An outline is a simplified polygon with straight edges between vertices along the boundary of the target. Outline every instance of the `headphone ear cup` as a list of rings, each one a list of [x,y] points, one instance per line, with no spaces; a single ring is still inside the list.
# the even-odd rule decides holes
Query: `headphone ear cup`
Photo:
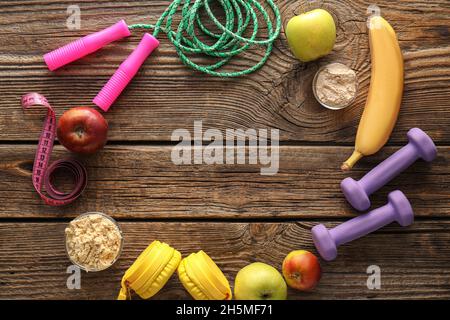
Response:
[[[191,279],[187,273],[185,264],[188,258],[184,258],[180,263],[177,271],[180,281],[185,289],[186,289],[191,296],[196,300],[209,300],[208,298],[202,291]]]
[[[122,287],[118,299],[122,300],[130,298],[129,290],[131,289],[137,293],[142,299],[147,299],[155,295],[167,282],[172,275],[176,270],[181,260],[181,253],[168,245],[168,244],[155,241],[149,245],[126,272],[122,280]]]
[[[202,251],[197,252],[199,253],[193,253],[181,261],[178,267],[178,275],[180,280],[184,287],[195,300],[230,300],[232,295],[228,281],[222,272],[208,255]]]
[[[154,289],[155,293],[153,295],[157,293],[158,291],[162,289],[176,270],[180,263],[181,259],[181,253],[175,249],[172,257],[165,267],[157,277],[153,283],[151,284],[151,288]]]

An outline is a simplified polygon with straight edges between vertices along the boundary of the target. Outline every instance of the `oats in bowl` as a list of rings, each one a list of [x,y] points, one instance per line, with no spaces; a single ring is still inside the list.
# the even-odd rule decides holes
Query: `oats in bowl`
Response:
[[[99,271],[104,270],[111,266],[118,258],[122,249],[123,239],[121,231],[117,223],[110,217],[102,213],[86,213],[73,220],[65,230],[66,238],[66,249],[70,260],[81,268],[86,271]]]

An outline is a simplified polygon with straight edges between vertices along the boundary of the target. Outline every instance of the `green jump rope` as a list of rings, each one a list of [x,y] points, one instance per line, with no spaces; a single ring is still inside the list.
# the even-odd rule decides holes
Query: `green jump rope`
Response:
[[[256,0],[214,0],[222,10],[224,14],[224,23],[219,21],[210,6],[211,0],[174,0],[161,16],[155,24],[134,24],[129,26],[122,20],[107,29],[91,34],[44,55],[44,59],[49,69],[54,70],[98,50],[107,44],[132,34],[129,30],[140,29],[153,29],[153,35],[146,33],[136,49],[120,66],[108,82],[92,101],[106,112],[135,75],[146,59],[159,44],[157,37],[162,32],[166,33],[169,40],[173,45],[182,62],[193,69],[213,76],[224,77],[235,77],[249,74],[259,69],[268,59],[273,49],[273,44],[279,35],[281,28],[281,18],[279,10],[273,0],[264,0],[265,6]],[[248,50],[252,46],[260,46],[265,47],[265,53],[259,61],[250,67],[242,70],[229,72],[218,70],[224,66],[235,56]],[[193,61],[193,56],[208,56],[219,60],[211,64],[201,65]],[[219,32],[212,32],[202,21],[203,12]],[[181,19],[176,27],[174,20],[181,10]],[[267,36],[263,39],[258,39],[263,27]]]
[[[257,1],[253,0],[246,1],[242,0],[223,0],[217,1],[222,7],[225,14],[225,23],[223,24],[219,21],[212,11],[208,1],[197,0],[191,5],[191,1],[175,0],[162,15],[155,24],[136,24],[129,26],[130,31],[137,28],[153,29],[153,36],[157,38],[160,31],[165,32],[169,40],[174,46],[180,58],[184,64],[194,69],[214,76],[225,77],[235,77],[251,73],[258,69],[265,64],[273,49],[273,43],[277,38],[281,29],[281,18],[278,8],[272,0],[267,1],[275,17],[275,23],[273,24],[270,16],[266,9]],[[246,50],[253,45],[266,46],[265,55],[258,63],[247,69],[235,72],[224,72],[214,71],[225,65],[235,56]],[[201,54],[219,58],[220,62],[207,66],[200,66],[191,60],[186,54]],[[257,40],[259,26],[257,14],[258,10],[261,13],[267,30],[268,38],[264,40]],[[222,33],[218,34],[207,29],[202,22],[200,12],[204,8],[207,16]],[[205,44],[196,35],[196,26],[207,36],[217,41],[212,45]],[[172,27],[173,19],[183,2],[181,17],[181,21],[175,31]],[[246,38],[243,34],[247,31],[250,25],[253,25],[250,37]]]

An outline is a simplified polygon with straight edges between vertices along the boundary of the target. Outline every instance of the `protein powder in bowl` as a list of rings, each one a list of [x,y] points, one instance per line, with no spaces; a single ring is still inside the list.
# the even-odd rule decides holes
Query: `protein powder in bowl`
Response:
[[[357,77],[355,71],[343,64],[339,63],[331,63],[320,68],[317,72],[313,80],[313,92],[315,97],[320,104],[328,109],[337,110],[347,107],[354,101],[357,91]]]
[[[123,244],[123,239],[121,230],[115,220],[105,214],[97,212],[93,212],[83,214],[71,221],[65,230],[66,238],[66,248],[68,256],[71,262],[88,272],[93,272],[107,269],[115,263],[120,255]]]

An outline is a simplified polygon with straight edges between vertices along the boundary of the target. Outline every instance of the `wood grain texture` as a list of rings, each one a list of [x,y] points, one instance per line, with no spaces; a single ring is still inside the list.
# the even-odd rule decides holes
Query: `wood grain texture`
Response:
[[[355,215],[355,211],[349,207],[339,188],[340,181],[348,175],[341,172],[338,165],[351,151],[351,147],[299,147],[289,146],[280,148],[280,168],[278,174],[271,176],[261,176],[259,165],[174,165],[170,159],[172,146],[110,146],[92,157],[80,159],[88,166],[88,188],[83,195],[73,203],[64,207],[52,207],[45,205],[34,190],[31,181],[30,172],[36,146],[12,146],[2,145],[0,149],[0,200],[3,206],[0,218],[23,217],[46,218],[72,217],[87,211],[102,211],[117,217],[160,219],[236,218],[241,219],[264,218],[346,217]],[[387,193],[396,189],[402,190],[411,201],[417,216],[450,217],[449,165],[450,147],[439,148],[438,157],[431,163],[419,161],[372,197],[374,207],[386,204]],[[399,148],[384,148],[381,153],[361,161],[351,173],[352,178],[357,179]],[[58,146],[52,159],[61,158],[69,154]]]
[[[112,268],[100,273],[82,273],[81,290],[68,290],[66,286],[66,269],[70,264],[65,254],[64,239],[64,230],[66,223],[0,223],[0,298],[67,299],[114,299],[118,293],[121,276],[142,250],[154,239],[167,242],[182,252],[183,256],[202,249],[212,257],[223,271],[233,287],[235,276],[239,269],[252,262],[259,261],[270,264],[279,269],[284,256],[292,250],[299,249],[314,250],[309,231],[315,222],[281,223],[182,223],[121,222],[125,245],[121,258]],[[290,289],[289,299],[356,299],[379,298],[407,299],[450,298],[450,249],[448,245],[450,238],[450,220],[436,222],[422,220],[407,228],[389,226],[378,232],[339,248],[339,256],[334,262],[322,263],[323,277],[317,289],[311,293],[300,293]],[[155,299],[179,299],[188,297],[175,274]],[[381,290],[368,290],[366,285],[367,277],[366,270],[369,265],[378,265],[381,269]],[[324,222],[330,228],[336,222]]]
[[[141,0],[134,1],[78,0],[82,16],[82,30],[70,30],[66,27],[67,7],[75,3],[70,0],[0,0],[0,199],[0,299],[113,299],[117,296],[121,276],[141,251],[154,239],[166,241],[186,255],[200,249],[207,251],[224,271],[231,284],[238,270],[252,261],[262,261],[279,268],[286,253],[296,249],[315,250],[310,239],[310,228],[320,221],[330,227],[358,214],[345,202],[338,185],[345,176],[339,169],[340,164],[350,153],[370,82],[370,56],[366,26],[366,10],[370,2],[359,0],[296,1],[276,0],[282,14],[283,25],[296,14],[320,7],[330,10],[337,23],[338,37],[333,53],[321,60],[306,64],[299,63],[290,53],[283,30],[266,65],[255,74],[235,79],[220,79],[194,72],[181,64],[170,42],[161,34],[161,44],[105,117],[109,120],[111,144],[98,154],[80,159],[87,167],[89,180],[86,192],[72,204],[61,208],[47,207],[32,188],[31,172],[37,139],[41,130],[43,113],[22,112],[19,102],[24,93],[35,91],[45,94],[59,115],[72,106],[88,105],[117,67],[135,47],[142,35],[140,31],[54,73],[48,71],[42,60],[43,54],[82,36],[106,27],[123,18],[130,24],[155,22],[171,1]],[[450,3],[445,0],[379,0],[380,11],[396,30],[405,59],[405,90],[400,117],[388,144],[380,153],[360,161],[350,175],[359,178],[406,142],[406,131],[418,125],[439,145],[439,157],[431,165],[420,161],[372,196],[373,208],[384,204],[388,192],[400,188],[411,201],[417,218],[413,226],[404,228],[394,225],[340,248],[338,260],[323,264],[323,279],[316,291],[306,294],[290,291],[290,299],[365,299],[376,298],[409,299],[450,298],[450,201],[450,130],[450,112],[448,99],[450,92]],[[183,128],[192,131],[195,120],[202,120],[204,129],[278,128],[281,141],[279,174],[273,176],[260,176],[260,165],[174,165],[170,159],[172,130]],[[102,211],[119,219],[126,240],[123,255],[116,265],[106,272],[82,274],[82,290],[69,291],[66,287],[68,261],[64,247],[64,229],[69,219],[87,211]],[[311,89],[312,78],[319,67],[331,61],[343,61],[358,72],[359,94],[353,105],[342,111],[330,111],[320,107],[314,99]],[[189,298],[175,275],[155,299]],[[246,68],[262,56],[262,49],[255,48],[231,62],[228,71]],[[366,268],[378,264],[382,272],[382,290],[368,290]],[[57,145],[52,160],[70,154]]]
[[[370,78],[370,60],[365,20],[368,2],[359,0],[303,1],[277,0],[283,19],[283,26],[295,14],[321,6],[330,11],[336,19],[338,30],[338,39],[332,54],[314,63],[302,64],[294,59],[288,48],[283,31],[267,64],[259,71],[249,76],[236,79],[218,79],[194,72],[181,64],[172,46],[162,34],[160,46],[106,116],[110,124],[110,140],[169,141],[173,130],[179,128],[191,128],[194,120],[203,120],[205,128],[279,128],[282,141],[334,143],[346,144],[353,143],[358,121],[364,105]],[[60,115],[71,106],[92,105],[91,101],[116,68],[136,45],[142,34],[138,31],[130,38],[111,45],[54,73],[48,72],[42,60],[43,54],[81,36],[101,29],[124,17],[128,23],[154,22],[171,1],[78,1],[82,11],[82,30],[68,30],[66,26],[67,8],[73,1],[59,0],[55,1],[1,1],[0,56],[0,128],[2,141],[36,140],[41,128],[41,122],[23,113],[19,105],[20,96],[29,91],[37,91],[45,94]],[[418,125],[435,137],[437,143],[450,142],[448,97],[450,92],[449,2],[444,0],[428,1],[385,1],[377,2],[387,20],[391,22],[398,35],[405,59],[405,93],[400,117],[390,143],[403,142],[405,130]],[[336,60],[346,63],[358,72],[360,90],[355,103],[344,111],[330,111],[320,107],[314,98],[310,87],[313,75],[320,65]],[[256,47],[250,54],[240,57],[231,64],[230,70],[251,65],[263,53]]]

